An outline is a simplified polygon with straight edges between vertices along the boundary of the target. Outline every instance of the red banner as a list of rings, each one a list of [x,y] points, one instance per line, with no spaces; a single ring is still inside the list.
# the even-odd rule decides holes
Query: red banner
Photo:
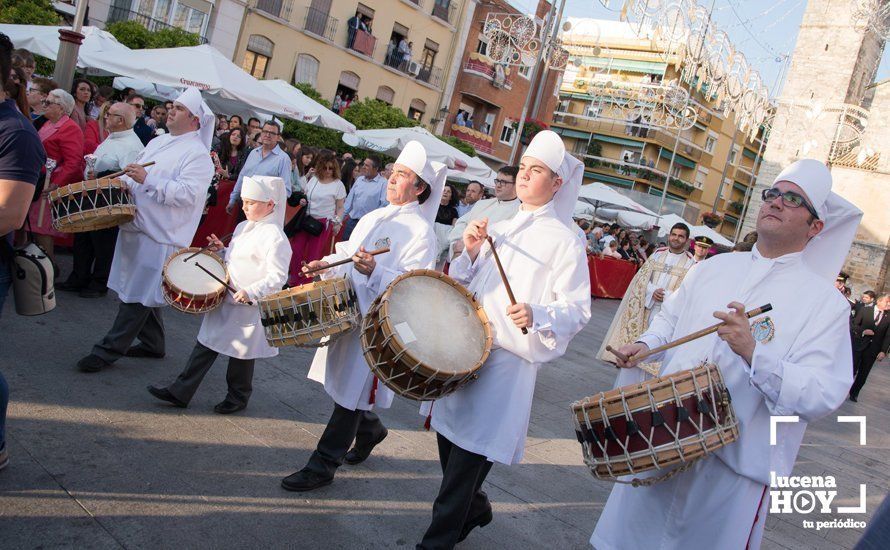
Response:
[[[605,298],[622,299],[625,293],[637,271],[637,265],[628,261],[609,258],[600,259],[596,256],[588,256],[588,262],[592,295],[599,298]]]

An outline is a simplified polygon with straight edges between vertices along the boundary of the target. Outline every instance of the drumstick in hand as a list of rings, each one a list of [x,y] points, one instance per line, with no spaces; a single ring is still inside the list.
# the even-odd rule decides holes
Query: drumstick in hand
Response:
[[[218,277],[209,270],[196,261],[195,265],[215,280],[226,287],[233,295],[238,293],[234,288]],[[253,305],[253,301],[247,301],[247,305]]]
[[[310,269],[303,271],[303,274],[306,275],[316,272],[347,264],[354,262],[353,261],[352,257],[342,260],[323,266]],[[391,248],[387,247],[384,247],[379,249],[367,252],[369,254],[373,256],[389,252]]]
[[[511,305],[516,305],[516,300],[501,263],[498,254],[497,254],[493,240],[490,235],[486,237],[489,244],[499,272],[508,295],[509,300]],[[522,327],[521,330],[524,335],[528,335],[528,331],[526,327]]]
[[[191,259],[209,249],[211,245],[209,244],[202,247],[197,251],[182,260],[185,262]],[[219,239],[220,242],[224,242],[235,234],[233,232]]]
[[[700,330],[661,346],[657,347],[642,354],[633,358],[640,361],[646,358],[715,332],[725,323],[721,322]],[[762,306],[751,310],[745,314],[748,319],[772,310],[771,304],[766,304]],[[631,358],[607,345],[605,349],[623,361],[627,362]]]
[[[115,172],[110,174],[106,176],[103,177],[107,178],[113,178],[121,176],[125,174],[127,170],[120,170],[122,171]],[[144,168],[151,166],[155,164],[155,161],[150,161],[150,162],[143,164],[139,165]]]

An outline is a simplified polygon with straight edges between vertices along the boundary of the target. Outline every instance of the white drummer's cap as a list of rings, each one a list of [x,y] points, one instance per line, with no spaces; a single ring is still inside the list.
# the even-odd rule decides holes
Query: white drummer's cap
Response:
[[[542,162],[554,172],[558,172],[563,163],[565,155],[565,146],[559,135],[550,130],[542,130],[536,134],[529,145],[524,152],[523,157],[528,156],[532,157]]]
[[[427,154],[425,149],[422,144],[417,141],[412,140],[407,143],[394,163],[404,165],[410,169],[419,177],[423,178],[425,169],[427,164]]]
[[[245,176],[242,181],[241,197],[244,198],[261,202],[265,202],[272,201],[277,202],[276,189],[271,177],[255,177]]]

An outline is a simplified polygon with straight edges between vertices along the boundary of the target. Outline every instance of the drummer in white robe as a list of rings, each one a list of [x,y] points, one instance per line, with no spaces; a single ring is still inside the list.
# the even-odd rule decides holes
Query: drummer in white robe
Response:
[[[790,475],[808,422],[830,414],[843,403],[852,380],[851,347],[848,329],[849,306],[832,284],[845,259],[863,213],[831,191],[831,173],[822,162],[804,158],[780,172],[772,188],[765,191],[757,222],[758,240],[752,252],[718,255],[690,270],[677,292],[665,301],[661,311],[637,343],[623,346],[619,351],[631,357],[618,377],[617,385],[632,384],[652,377],[634,366],[633,356],[708,326],[717,319],[726,323],[715,333],[664,352],[661,376],[695,367],[705,360],[718,365],[732,398],[732,404],[739,421],[739,439],[693,465],[689,470],[652,486],[615,485],[589,542],[598,549],[677,548],[759,548],[769,505],[771,473],[781,477]],[[799,423],[777,423],[775,445],[770,445],[770,415],[799,416]],[[774,308],[766,315],[749,321],[743,312],[768,303]],[[640,479],[664,474],[658,471],[639,474]]]
[[[136,208],[136,216],[132,222],[121,225],[107,286],[117,292],[121,303],[114,324],[107,334],[77,365],[82,372],[97,372],[123,356],[161,358],[165,353],[165,340],[160,308],[166,305],[161,288],[163,266],[169,256],[179,249],[189,246],[199,223],[214,169],[209,150],[213,134],[215,117],[196,88],[187,88],[168,111],[167,126],[169,132],[152,140],[134,163],[125,167],[126,175],[121,178],[127,185]],[[139,166],[148,162],[155,162],[150,168]],[[137,337],[141,344],[130,347]]]
[[[230,414],[244,409],[252,392],[252,378],[256,359],[277,356],[279,351],[267,342],[261,322],[257,301],[265,295],[278,291],[286,283],[292,250],[283,231],[287,194],[283,178],[265,176],[244,177],[241,193],[242,206],[246,219],[237,226],[228,248],[214,235],[208,237],[209,249],[216,252],[225,248],[225,261],[232,286],[238,290],[234,295],[228,294],[221,306],[205,314],[194,349],[184,370],[170,386],[149,386],[147,391],[156,397],[180,407],[186,407],[219,354],[229,356],[227,375],[228,392],[226,398],[213,408],[218,414]]]
[[[478,379],[449,395],[423,407],[420,412],[431,415],[431,426],[436,430],[443,480],[433,507],[432,521],[418,548],[451,548],[477,526],[483,526],[492,520],[491,506],[481,486],[493,462],[511,465],[522,460],[538,368],[564,354],[569,343],[590,319],[590,284],[585,251],[572,217],[583,174],[583,164],[567,153],[559,136],[551,131],[542,131],[535,136],[522,157],[516,183],[521,206],[515,217],[489,226],[486,219],[471,221],[464,234],[464,252],[451,264],[450,275],[466,285],[486,309],[492,326],[493,344],[491,355],[480,370]],[[511,306],[489,246],[485,241],[490,234],[518,304]]]
[[[397,276],[412,270],[433,268],[437,252],[437,243],[433,225],[441,197],[447,172],[445,165],[427,161],[426,151],[419,142],[410,141],[395,162],[386,190],[389,205],[362,216],[348,240],[336,244],[335,253],[308,264],[307,270],[352,257],[354,263],[327,270],[321,274],[324,278],[349,277],[356,293],[361,314],[366,314],[372,302]],[[309,378],[324,384],[325,391],[334,399],[334,411],[314,452],[304,468],[282,480],[282,487],[292,491],[308,491],[331,483],[337,468],[345,461],[350,464],[358,464],[369,456],[373,448],[387,436],[387,430],[372,409],[390,407],[394,393],[376,380],[363,355],[359,329],[355,328],[332,341],[329,347],[320,349],[316,354],[309,373]],[[388,246],[389,252],[374,257],[366,252]]]

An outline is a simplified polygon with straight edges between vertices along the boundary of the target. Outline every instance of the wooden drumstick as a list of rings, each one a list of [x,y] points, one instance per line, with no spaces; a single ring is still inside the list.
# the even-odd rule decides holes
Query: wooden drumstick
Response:
[[[516,300],[501,263],[495,248],[494,242],[490,235],[486,237],[489,244],[499,272],[502,280],[507,292],[511,305],[516,305]],[[521,330],[524,335],[528,335],[528,331],[526,327],[522,327]]]
[[[318,267],[304,271],[303,274],[306,275],[320,271],[354,262],[353,261],[352,257],[346,259],[335,262],[324,266]],[[390,247],[384,247],[379,249],[368,252],[367,253],[373,256],[380,254],[386,253],[390,251]]]
[[[121,176],[125,174],[127,170],[120,170],[122,171],[115,172],[110,174],[106,176],[103,177],[107,178],[113,178]],[[139,165],[144,168],[147,167],[151,166],[155,164],[155,161],[150,161],[150,162]]]
[[[195,265],[215,280],[226,287],[234,296],[237,292],[234,288],[224,281],[218,277],[209,270],[196,261]],[[253,302],[248,300],[246,305],[253,305]]]
[[[646,358],[715,332],[726,323],[721,322],[700,330],[661,346],[655,348],[635,357],[636,360],[641,361]],[[745,314],[748,319],[772,310],[771,304],[766,304],[762,306],[751,310]],[[627,362],[630,358],[627,356],[607,345],[605,349],[623,361]]]
[[[211,245],[209,244],[202,247],[197,251],[182,260],[185,262],[191,259],[209,249]],[[228,239],[234,235],[234,232],[233,232],[219,239],[221,242],[225,242]]]

